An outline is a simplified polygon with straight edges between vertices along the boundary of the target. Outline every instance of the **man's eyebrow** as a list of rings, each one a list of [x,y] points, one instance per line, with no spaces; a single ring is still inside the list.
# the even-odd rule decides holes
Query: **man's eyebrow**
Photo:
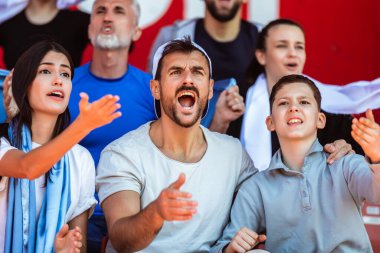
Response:
[[[123,10],[124,12],[125,8],[125,7],[121,5],[118,5],[114,7],[114,10],[121,11],[119,10]]]
[[[101,5],[98,6],[94,9],[98,11],[99,10],[104,10],[107,8],[105,6]]]
[[[205,68],[204,67],[200,65],[195,65],[197,66],[191,66],[190,69],[192,71],[200,71],[205,72]],[[175,65],[170,67],[169,67],[168,71],[178,70],[182,70],[185,68],[177,65]]]
[[[195,65],[197,66],[192,66],[191,68],[192,70],[205,71],[205,68],[204,67],[200,65]]]
[[[174,70],[183,70],[183,67],[182,67],[175,65],[173,66],[172,66],[168,69],[169,71]]]

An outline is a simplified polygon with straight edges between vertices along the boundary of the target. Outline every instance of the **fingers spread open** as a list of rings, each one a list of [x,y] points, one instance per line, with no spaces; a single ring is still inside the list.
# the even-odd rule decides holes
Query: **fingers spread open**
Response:
[[[366,112],[366,118],[373,122],[375,122],[375,119],[373,113],[371,109],[368,109]]]
[[[192,195],[190,193],[181,191],[179,190],[169,188],[164,191],[163,192],[164,197],[171,199],[175,199],[179,198],[188,199],[192,197]]]
[[[364,139],[363,139],[361,135],[359,135],[354,131],[352,131],[351,134],[353,138],[359,145],[363,147],[363,146],[367,146],[369,143]]]
[[[87,105],[88,107],[88,102],[89,98],[87,93],[83,92],[82,92],[78,95],[80,95],[81,99],[79,103],[79,106],[81,110],[86,109]]]
[[[164,219],[167,220],[187,220],[191,219],[194,214],[196,214],[197,210],[195,207],[192,207],[188,205],[184,205],[186,206],[175,207],[171,206],[165,208],[164,213]]]
[[[378,124],[377,123],[364,118],[361,118],[357,123],[353,123],[352,126],[353,129],[358,131],[359,133],[360,131],[371,135],[377,135],[379,131],[380,128]]]

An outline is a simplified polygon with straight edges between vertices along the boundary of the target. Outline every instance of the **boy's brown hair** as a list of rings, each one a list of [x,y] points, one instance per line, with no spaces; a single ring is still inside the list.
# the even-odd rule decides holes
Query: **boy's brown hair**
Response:
[[[295,83],[303,83],[307,85],[312,90],[313,94],[318,106],[318,109],[320,112],[321,108],[321,94],[318,88],[313,81],[306,77],[302,75],[294,74],[290,74],[292,75],[287,75],[282,77],[273,87],[270,96],[269,101],[270,99],[270,110],[272,113],[273,102],[274,104],[275,97],[279,90],[284,86],[288,84]]]

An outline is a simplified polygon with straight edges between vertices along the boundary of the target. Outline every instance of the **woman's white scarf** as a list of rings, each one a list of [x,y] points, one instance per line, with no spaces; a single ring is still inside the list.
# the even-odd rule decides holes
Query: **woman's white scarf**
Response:
[[[269,94],[266,81],[264,75],[260,75],[257,79],[254,85],[249,88],[246,98],[246,111],[244,114],[240,139],[241,139],[242,144],[252,159],[256,168],[260,170],[266,169],[269,165],[272,156],[271,133],[267,129],[265,121],[267,116],[270,114],[269,101]]]

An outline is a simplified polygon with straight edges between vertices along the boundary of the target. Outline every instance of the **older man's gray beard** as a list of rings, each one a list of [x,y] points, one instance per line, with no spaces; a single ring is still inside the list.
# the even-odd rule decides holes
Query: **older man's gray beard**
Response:
[[[125,39],[119,39],[117,35],[114,34],[110,35],[98,34],[92,41],[92,45],[93,43],[94,47],[104,49],[123,49],[129,47],[129,44],[127,40]]]

